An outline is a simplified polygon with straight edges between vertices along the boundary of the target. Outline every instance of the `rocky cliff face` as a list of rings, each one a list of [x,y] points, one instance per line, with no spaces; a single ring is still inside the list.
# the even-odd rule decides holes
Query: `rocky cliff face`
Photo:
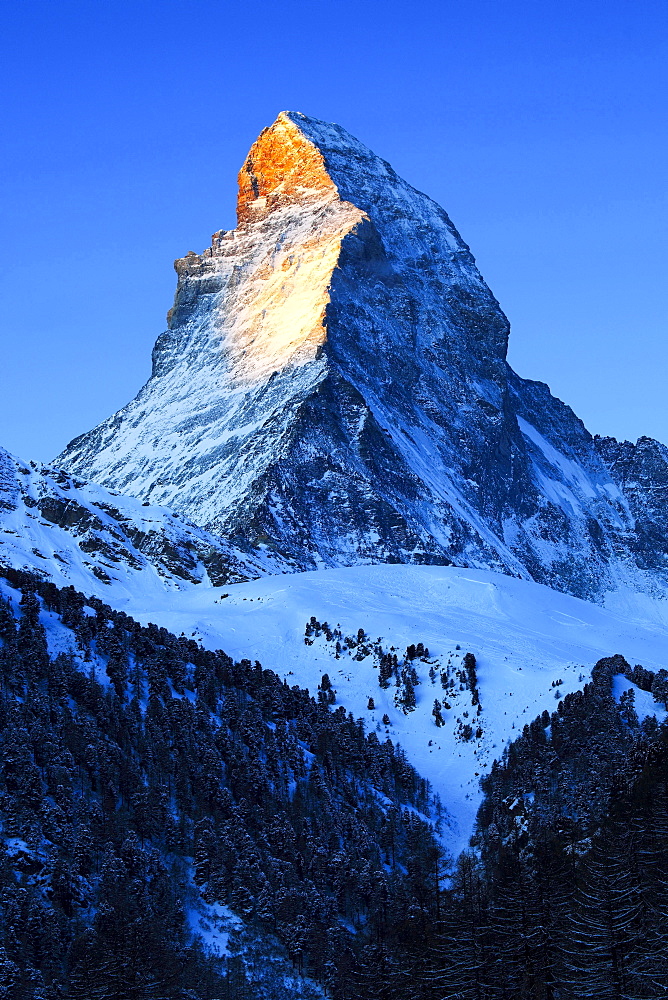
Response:
[[[668,448],[655,440],[643,436],[634,444],[628,441],[619,442],[612,437],[598,437],[594,439],[596,448],[615,482],[626,497],[634,520],[634,532],[627,542],[638,565],[648,570],[664,575],[668,573]]]
[[[257,139],[239,175],[238,227],[214,234],[210,248],[177,261],[178,285],[168,329],[155,344],[152,377],[129,406],[71,443],[57,461],[82,476],[183,513],[214,534],[236,540],[279,570],[388,561],[488,566],[591,598],[627,583],[642,589],[664,589],[663,569],[639,558],[635,539],[637,508],[580,421],[541,384],[520,380],[506,364],[508,322],[446,213],[340,127],[286,112]]]

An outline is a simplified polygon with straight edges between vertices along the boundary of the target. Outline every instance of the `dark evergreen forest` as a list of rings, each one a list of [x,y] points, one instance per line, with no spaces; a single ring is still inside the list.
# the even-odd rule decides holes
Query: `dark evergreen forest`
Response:
[[[429,788],[390,741],[382,742],[342,708],[290,685],[255,661],[234,662],[222,651],[211,652],[155,626],[144,627],[99,601],[20,572],[4,570],[14,601],[0,601],[0,821],[0,996],[13,1000],[135,1000],[256,1000],[279,996],[249,974],[242,954],[224,959],[207,952],[189,930],[186,901],[195,892],[207,903],[223,903],[283,955],[295,972],[319,984],[333,1000],[574,1000],[579,997],[630,1000],[668,996],[668,727],[637,719],[631,694],[614,699],[611,679],[620,673],[664,703],[668,695],[668,673],[654,674],[615,656],[597,663],[590,684],[526,727],[484,781],[484,800],[471,850],[452,863],[442,856],[432,824],[440,818]],[[71,652],[48,653],[44,613],[70,642]]]
[[[146,998],[255,996],[240,964],[215,961],[188,938],[182,899],[190,876],[208,902],[219,901],[281,942],[295,968],[326,986],[333,996],[346,996],[353,966],[371,943],[393,953],[423,935],[437,905],[438,848],[430,825],[417,813],[431,810],[428,787],[389,741],[382,743],[342,709],[328,706],[249,661],[234,663],[224,652],[210,652],[154,626],[145,628],[99,601],[8,570],[4,576],[20,594],[18,622],[9,603],[0,602],[2,771],[0,785],[3,832],[0,878],[3,936],[0,971],[6,997]],[[78,654],[50,656],[39,613],[52,612],[75,637]],[[98,683],[93,667],[103,663],[109,684]]]

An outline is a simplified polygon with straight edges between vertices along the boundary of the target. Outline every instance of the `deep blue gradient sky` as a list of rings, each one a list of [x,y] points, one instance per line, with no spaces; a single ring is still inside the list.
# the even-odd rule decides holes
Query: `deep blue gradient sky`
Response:
[[[667,223],[668,2],[661,0],[426,0],[420,4],[392,0],[256,0],[252,3],[186,0],[0,0],[1,166],[0,444],[27,459],[49,460],[70,440],[130,400],[149,374],[151,345],[163,328],[175,286],[172,259],[208,245],[212,231],[233,227],[237,171],[256,134],[285,108],[342,124],[447,209],[512,323],[510,361],[521,375],[546,381],[594,431],[633,439],[645,433],[668,442]]]

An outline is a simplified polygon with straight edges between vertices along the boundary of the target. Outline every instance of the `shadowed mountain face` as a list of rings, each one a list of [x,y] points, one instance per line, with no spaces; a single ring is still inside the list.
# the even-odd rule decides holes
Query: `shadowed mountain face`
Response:
[[[340,127],[286,112],[256,140],[239,175],[238,228],[214,234],[210,249],[177,260],[178,287],[167,330],[155,343],[152,377],[132,402],[101,425],[73,441],[55,461],[83,477],[178,511],[214,534],[275,553],[274,567],[299,569],[386,561],[448,563],[492,568],[540,581],[580,596],[597,598],[624,585],[662,593],[667,573],[665,530],[659,554],[649,562],[635,528],[647,483],[640,483],[632,496],[611,463],[611,448],[598,448],[580,420],[543,385],[519,379],[506,364],[508,322],[446,213]],[[650,475],[665,476],[666,452],[657,444],[661,459]]]

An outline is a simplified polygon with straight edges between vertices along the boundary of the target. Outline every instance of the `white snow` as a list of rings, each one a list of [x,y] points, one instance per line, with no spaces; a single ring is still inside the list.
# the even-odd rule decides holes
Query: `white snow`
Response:
[[[518,417],[518,423],[523,434],[531,440],[541,451],[550,464],[561,473],[563,477],[578,487],[582,495],[589,498],[595,498],[597,494],[592,485],[591,479],[587,477],[578,463],[566,457],[549,443],[537,430],[522,417]],[[612,483],[606,483],[602,491],[614,496],[616,495]]]
[[[665,722],[668,718],[668,713],[663,706],[655,701],[651,693],[643,690],[629,680],[622,674],[613,676],[613,694],[618,703],[625,692],[632,691],[634,696],[634,708],[640,722],[649,717],[655,716],[659,722]]]
[[[338,703],[378,731],[378,737],[400,743],[417,770],[430,781],[452,817],[443,839],[454,852],[466,846],[481,798],[478,782],[507,742],[520,734],[522,727],[545,709],[553,712],[562,696],[583,686],[598,658],[620,652],[629,661],[656,670],[667,663],[668,628],[659,621],[639,621],[533,583],[482,570],[406,565],[379,565],[320,571],[268,578],[222,588],[191,587],[185,590],[113,595],[101,585],[102,596],[143,623],[152,622],[196,639],[209,648],[222,648],[236,659],[254,659],[315,694],[323,672],[330,675]],[[361,626],[374,641],[381,636],[383,648],[396,646],[401,654],[409,643],[424,642],[438,666],[458,667],[465,652],[475,653],[482,712],[478,718],[468,690],[456,692],[442,728],[437,728],[431,715],[434,699],[444,700],[438,674],[433,684],[428,677],[429,664],[415,661],[421,684],[416,688],[417,710],[405,716],[394,704],[395,687],[381,690],[371,656],[359,663],[349,656],[336,660],[334,644],[318,637],[310,647],[304,644],[304,627],[312,615],[352,636]],[[482,727],[482,737],[466,742],[456,739],[456,720]],[[369,696],[374,698],[375,710],[367,710]],[[385,712],[391,720],[388,728],[381,723]]]
[[[199,895],[186,909],[186,918],[187,924],[192,934],[200,939],[206,951],[219,957],[225,957],[230,954],[229,945],[229,939],[231,934],[242,926],[242,921],[226,905],[219,903],[207,904]]]

